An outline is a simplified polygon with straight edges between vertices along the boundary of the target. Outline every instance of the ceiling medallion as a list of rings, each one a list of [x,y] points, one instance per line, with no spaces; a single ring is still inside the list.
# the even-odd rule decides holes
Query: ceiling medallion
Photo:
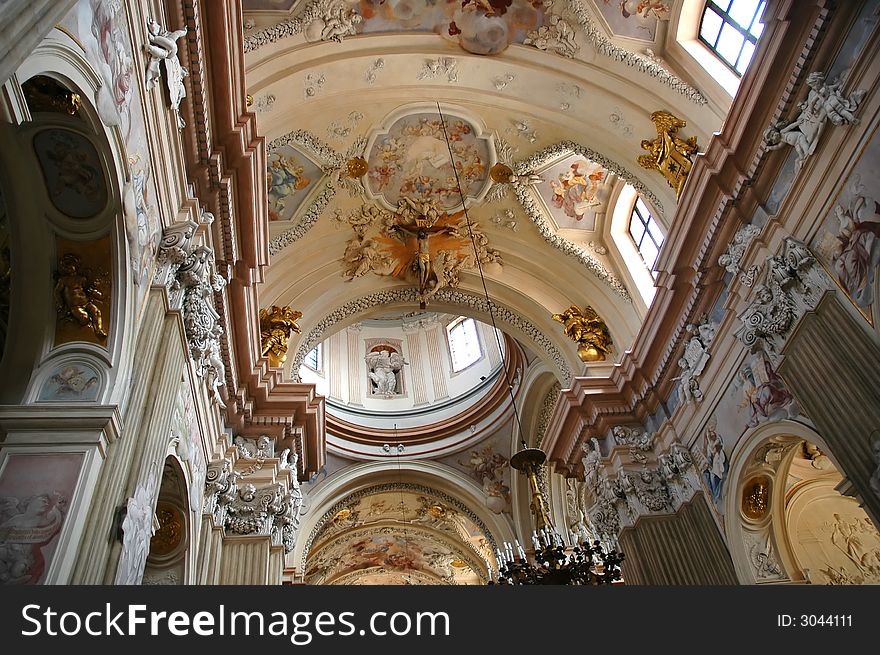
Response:
[[[362,157],[355,157],[348,160],[346,165],[348,176],[352,178],[359,178],[366,174],[368,170],[368,162]]]
[[[490,177],[492,181],[498,184],[508,183],[514,174],[513,170],[507,165],[501,162],[497,162],[490,170]]]

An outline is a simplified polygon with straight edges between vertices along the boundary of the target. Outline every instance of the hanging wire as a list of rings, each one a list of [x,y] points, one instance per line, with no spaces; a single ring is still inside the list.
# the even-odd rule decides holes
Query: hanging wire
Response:
[[[397,425],[395,422],[393,425],[395,445],[393,446],[396,452],[395,456],[398,475],[398,482],[402,520],[402,526],[404,545],[404,550],[406,557],[409,557],[409,546],[407,530],[406,513],[406,508],[404,500],[403,483],[402,469],[400,461],[400,455],[402,451],[402,447],[398,440]]]
[[[475,258],[484,293],[486,298],[489,315],[497,343],[502,359],[502,367],[510,399],[521,444],[524,449],[528,447],[523,435],[523,431],[513,392],[513,385],[505,359],[505,351],[502,345],[493,310],[493,304],[489,295],[477,247],[468,212],[465,204],[465,200],[449,137],[447,132],[445,118],[441,110],[439,102],[436,102],[446,143],[448,149],[458,191],[461,199],[462,209],[474,251]]]

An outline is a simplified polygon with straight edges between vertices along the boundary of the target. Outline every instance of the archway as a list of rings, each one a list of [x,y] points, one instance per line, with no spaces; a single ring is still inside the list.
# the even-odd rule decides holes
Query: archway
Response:
[[[738,577],[742,583],[880,584],[880,534],[856,499],[843,493],[848,488],[845,479],[820,435],[805,425],[792,421],[783,421],[755,430],[741,441],[732,457],[731,477],[736,483],[726,497],[727,539]]]

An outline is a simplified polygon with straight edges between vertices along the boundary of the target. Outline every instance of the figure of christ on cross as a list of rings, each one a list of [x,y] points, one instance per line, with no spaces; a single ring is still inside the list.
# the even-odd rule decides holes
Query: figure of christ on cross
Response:
[[[443,235],[454,237],[453,249],[458,250],[461,244],[459,242],[460,236],[455,226],[448,223],[453,218],[445,214],[441,217],[432,203],[424,203],[420,206],[408,199],[404,199],[409,206],[408,211],[399,211],[400,215],[413,220],[409,223],[391,225],[390,230],[406,245],[409,237],[415,237],[417,250],[411,261],[412,270],[418,274],[419,286],[420,309],[426,309],[426,300],[437,287],[438,279],[432,265],[431,248],[431,238]]]

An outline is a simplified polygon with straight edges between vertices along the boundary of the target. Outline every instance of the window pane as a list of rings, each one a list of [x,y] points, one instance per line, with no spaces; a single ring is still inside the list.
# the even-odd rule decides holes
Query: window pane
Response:
[[[755,45],[747,41],[744,46],[738,62],[737,61],[736,69],[743,75],[751,60],[755,49]]]
[[[700,30],[700,35],[707,41],[714,46],[723,22],[722,17],[710,9],[706,9]]]
[[[763,13],[765,8],[765,4],[766,3],[762,2],[755,20],[752,25],[750,29],[750,33],[756,38],[762,34],[764,28],[764,24],[759,20],[763,17]]]
[[[649,233],[654,242],[659,246],[663,243],[664,238],[656,222],[652,219],[649,229]]]
[[[744,38],[731,24],[725,24],[721,32],[716,49],[719,55],[731,64],[735,63],[742,47]]]
[[[644,239],[640,252],[642,255],[649,270],[652,270],[656,261],[659,251],[651,239]]]
[[[314,370],[320,370],[321,366],[321,345],[319,344],[306,355],[305,362],[306,365]]]
[[[735,0],[728,11],[729,16],[744,29],[748,29],[757,11],[760,0]]]
[[[468,318],[451,324],[447,327],[448,340],[452,361],[453,371],[459,371],[479,360],[482,355],[474,321]]]
[[[633,212],[630,223],[629,230],[630,235],[638,248],[645,232],[644,226],[640,221],[637,213]]]

